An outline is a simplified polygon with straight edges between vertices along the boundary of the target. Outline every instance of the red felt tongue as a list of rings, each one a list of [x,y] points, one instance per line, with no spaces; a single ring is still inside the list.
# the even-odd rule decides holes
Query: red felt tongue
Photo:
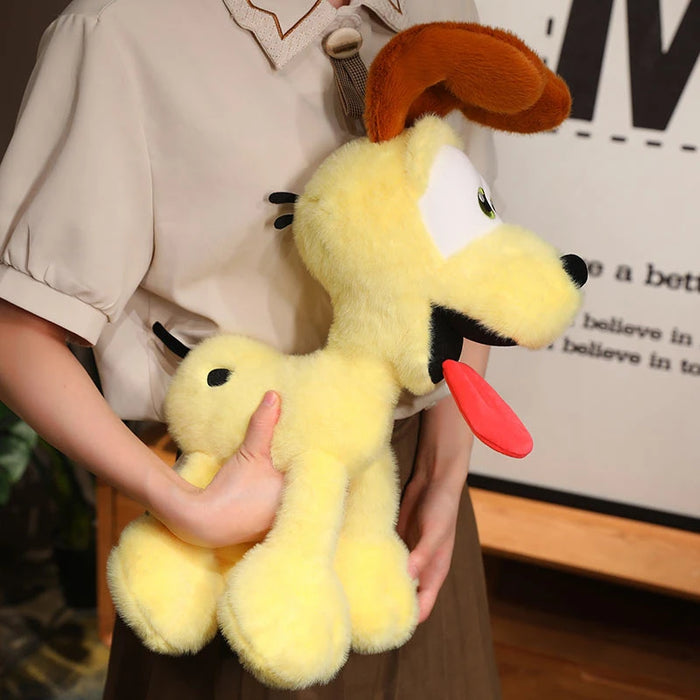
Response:
[[[452,360],[446,360],[442,366],[445,380],[460,411],[476,437],[492,449],[511,457],[522,458],[529,454],[533,446],[533,441],[528,431],[513,411],[490,385],[471,366]]]

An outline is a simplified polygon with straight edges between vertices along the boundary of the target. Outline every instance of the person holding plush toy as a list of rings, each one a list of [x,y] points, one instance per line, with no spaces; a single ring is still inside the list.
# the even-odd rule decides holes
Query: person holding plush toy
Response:
[[[361,91],[358,64],[347,60],[347,40],[367,65],[394,33],[422,21],[475,20],[472,2],[452,0],[436,4],[390,0],[251,3],[243,0],[75,0],[46,31],[13,139],[0,168],[0,398],[63,452],[142,504],[185,541],[210,547],[261,540],[273,521],[284,481],[270,461],[270,443],[281,408],[279,396],[269,391],[252,419],[243,446],[204,490],[194,488],[164,464],[127,429],[121,420],[162,420],[162,399],[177,360],[150,332],[154,321],[164,322],[190,345],[222,329],[245,333],[292,353],[304,353],[323,345],[330,315],[325,293],[306,274],[287,235],[271,228],[277,212],[264,198],[272,190],[298,191],[324,156],[356,134],[353,91]],[[428,697],[487,700],[500,696],[492,648],[480,550],[466,482],[472,438],[451,398],[440,388],[433,396],[401,403],[394,438],[404,491],[397,529],[410,547],[409,570],[418,581],[419,626],[412,640],[399,650],[378,655],[354,655],[332,683],[294,693],[266,689],[245,671],[220,637],[195,656],[171,657],[148,652],[119,619],[114,634],[105,698],[351,698]],[[94,345],[104,396],[97,390],[65,342]],[[464,360],[481,373],[485,371],[487,348],[467,342]],[[335,99],[334,78],[344,99]]]

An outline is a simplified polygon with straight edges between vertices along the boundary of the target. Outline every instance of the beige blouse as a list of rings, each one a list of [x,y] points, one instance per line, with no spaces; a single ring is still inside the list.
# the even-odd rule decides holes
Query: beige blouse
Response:
[[[330,311],[326,295],[308,276],[297,257],[289,231],[277,232],[272,223],[284,211],[266,201],[267,194],[276,190],[299,192],[321,159],[352,136],[340,111],[330,61],[322,48],[323,37],[340,26],[355,26],[363,36],[362,56],[367,64],[393,33],[419,21],[475,18],[472,0],[365,0],[337,10],[324,0],[76,0],[47,29],[21,109],[16,132],[0,167],[0,296],[63,327],[94,346],[105,396],[122,418],[159,420],[165,388],[178,360],[154,337],[150,326],[158,320],[189,346],[217,331],[236,331],[269,342],[286,352],[303,353],[319,347],[326,337]],[[405,415],[436,399],[432,395],[401,409]]]

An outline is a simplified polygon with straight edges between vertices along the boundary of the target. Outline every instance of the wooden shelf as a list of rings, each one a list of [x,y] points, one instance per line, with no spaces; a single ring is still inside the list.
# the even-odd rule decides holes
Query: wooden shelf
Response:
[[[690,598],[700,599],[700,535],[690,532],[494,492],[472,488],[471,493],[483,549],[487,552],[587,574]]]

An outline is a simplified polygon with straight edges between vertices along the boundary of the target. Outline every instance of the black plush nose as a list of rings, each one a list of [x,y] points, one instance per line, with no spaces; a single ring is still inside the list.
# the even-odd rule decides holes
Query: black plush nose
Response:
[[[568,254],[561,257],[564,269],[577,287],[582,287],[586,282],[588,278],[588,272],[586,263],[578,256],[574,254]]]

